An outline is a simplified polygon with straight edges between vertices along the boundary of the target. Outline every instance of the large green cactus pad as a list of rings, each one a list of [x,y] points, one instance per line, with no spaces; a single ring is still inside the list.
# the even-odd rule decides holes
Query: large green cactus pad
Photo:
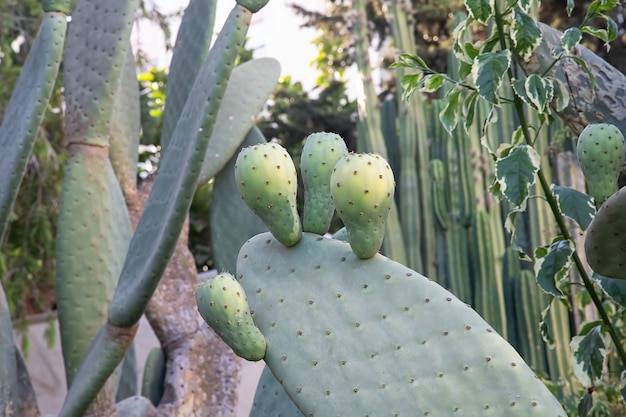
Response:
[[[308,416],[542,416],[565,417],[565,413],[558,402],[512,347],[473,310],[442,287],[406,267],[380,255],[364,260],[357,258],[348,244],[305,232],[298,245],[288,248],[278,242],[268,233],[257,235],[243,246],[238,257],[238,278],[248,294],[254,320],[267,339],[266,362],[298,407]]]
[[[278,381],[272,373],[269,367],[266,366],[262,372],[257,387],[249,417],[273,417],[277,416],[284,417],[304,417],[301,411],[294,404]]]

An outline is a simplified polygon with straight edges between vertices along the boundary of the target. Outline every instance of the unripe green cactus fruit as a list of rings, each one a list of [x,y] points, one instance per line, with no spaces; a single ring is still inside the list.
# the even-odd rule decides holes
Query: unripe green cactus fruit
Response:
[[[301,155],[301,171],[304,187],[304,199],[303,230],[321,235],[325,234],[328,230],[335,210],[330,193],[330,181],[334,166],[342,156],[348,154],[347,146],[341,137],[335,133],[319,132],[307,136]]]
[[[393,173],[387,161],[378,154],[348,154],[339,159],[334,168],[331,178],[331,193],[333,202],[348,232],[348,240],[354,252],[359,258],[366,259],[375,255],[382,245],[385,229],[385,224],[393,198],[395,185]]]
[[[626,248],[626,215],[626,186],[607,198],[594,217],[586,232],[584,246],[586,258],[593,271],[607,278],[626,279],[626,259],[624,255]]]
[[[231,275],[227,273],[222,273],[200,285],[196,291],[196,302],[200,313],[205,321],[233,350],[236,354],[247,360],[256,361],[263,359],[266,349],[266,340],[254,323],[251,316],[247,298],[244,290],[237,280]]]
[[[577,144],[577,156],[587,183],[589,194],[593,196],[598,207],[609,197],[618,190],[617,180],[622,167],[626,149],[623,135],[616,126],[604,123],[587,125],[579,136]]]
[[[297,173],[291,157],[283,147],[275,143],[263,143],[242,149],[237,158],[235,165],[235,176],[240,194],[246,203],[263,221],[277,240],[289,247],[295,245],[301,238],[302,230],[296,206],[297,180]]]

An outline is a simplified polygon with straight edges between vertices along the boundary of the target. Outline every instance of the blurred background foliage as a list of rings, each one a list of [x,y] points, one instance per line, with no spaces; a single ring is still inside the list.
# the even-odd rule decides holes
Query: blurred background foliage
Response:
[[[57,84],[28,165],[27,172],[13,211],[9,228],[0,246],[0,280],[7,294],[15,324],[23,326],[27,315],[55,310],[54,277],[54,240],[60,190],[65,161],[63,141],[63,88],[61,78]],[[321,35],[314,40],[319,55],[310,64],[319,71],[315,89],[306,92],[302,85],[288,76],[281,79],[258,120],[258,125],[267,138],[279,141],[292,152],[296,164],[299,159],[298,151],[304,138],[314,131],[328,131],[340,134],[351,149],[355,149],[357,110],[356,99],[348,96],[346,71],[355,61],[355,42],[348,25],[352,4],[351,0],[327,0],[325,12],[315,12],[299,6],[291,6],[305,21],[304,26],[318,29]],[[39,0],[0,0],[0,119],[3,114],[41,19],[41,6]],[[430,67],[445,73],[452,32],[452,16],[464,7],[462,0],[412,0],[412,17],[416,43],[414,52],[425,58]],[[160,137],[167,79],[167,68],[150,68],[145,53],[137,51],[139,73],[138,86],[141,92],[141,112],[142,136],[138,174],[140,179],[158,166]],[[378,68],[376,84],[381,98],[390,98],[396,86],[392,71],[386,70],[394,58],[391,52],[390,19],[384,0],[370,0],[367,5],[370,40],[378,60],[375,64]],[[212,186],[211,182],[198,190],[191,209],[190,245],[199,271],[212,269],[211,241],[208,219]],[[568,27],[580,21],[584,11],[584,1],[578,0],[571,19],[565,14],[566,0],[543,0],[540,12],[541,19],[559,28]],[[623,10],[620,5],[615,12],[615,21],[619,24],[620,36],[609,52],[601,44],[587,41],[587,45],[622,71],[626,71]],[[182,14],[182,9],[172,14],[161,13],[151,2],[141,1],[136,19],[147,19],[157,24],[163,32],[167,50],[173,48],[170,20]],[[241,61],[252,59],[255,51],[244,47]]]

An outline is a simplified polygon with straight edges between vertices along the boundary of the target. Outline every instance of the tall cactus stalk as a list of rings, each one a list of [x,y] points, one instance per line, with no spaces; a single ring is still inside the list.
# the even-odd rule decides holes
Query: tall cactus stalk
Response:
[[[420,94],[415,94],[410,103],[402,99],[402,90],[401,79],[404,74],[404,69],[399,69],[396,76],[398,110],[399,152],[401,156],[399,186],[400,214],[407,256],[408,266],[424,273],[432,279],[437,279],[436,258],[435,250],[436,244],[432,204],[429,191],[430,183],[429,177],[430,153],[427,131],[426,102]],[[390,8],[394,46],[397,53],[412,51],[416,44],[413,33],[413,22],[410,3],[405,0],[392,0]]]
[[[384,139],[381,128],[380,113],[380,104],[378,100],[372,78],[371,67],[369,60],[369,44],[366,14],[366,0],[356,0],[353,5],[354,7],[351,24],[356,46],[356,58],[361,78],[363,90],[359,98],[359,131],[357,146],[359,151],[376,153],[386,158],[387,154]],[[386,236],[383,247],[385,254],[398,262],[405,263],[407,255],[405,249],[402,229],[399,212],[395,202],[393,202],[386,225]]]
[[[172,139],[163,158],[158,174],[130,244],[115,292],[109,308],[107,321],[92,344],[71,386],[60,416],[79,416],[91,402],[98,389],[122,359],[134,334],[138,322],[145,309],[176,246],[189,208],[221,101],[236,58],[243,43],[253,13],[266,3],[240,1],[247,7],[237,4],[230,13],[216,42],[200,70],[183,109]]]
[[[130,33],[137,3],[133,1],[116,0],[95,19],[92,11],[99,6],[95,0],[81,0],[72,14],[74,23],[69,28],[64,59],[65,65],[64,82],[67,107],[66,118],[66,140],[68,148],[68,158],[59,214],[56,254],[57,275],[56,284],[61,340],[68,386],[72,385],[76,372],[86,354],[90,344],[106,320],[107,308],[116,285],[132,231],[129,217],[122,191],[109,158],[111,121],[121,73],[130,43]],[[114,403],[117,385],[115,377],[107,383],[93,403],[91,412],[98,414],[110,409]]]
[[[67,16],[71,10],[70,0],[51,4],[45,2],[44,15],[39,31],[21,72],[0,126],[0,165],[6,173],[0,177],[0,241],[2,241],[13,205],[26,167],[27,161],[33,146],[58,74],[67,30]]]

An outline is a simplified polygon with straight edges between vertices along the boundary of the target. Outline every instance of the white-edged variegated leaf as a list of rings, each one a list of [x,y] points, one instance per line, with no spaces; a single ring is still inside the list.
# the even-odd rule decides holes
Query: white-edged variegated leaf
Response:
[[[444,100],[446,100],[446,104],[439,114],[440,121],[448,133],[451,135],[454,130],[455,129],[459,119],[461,109],[459,103],[459,98],[461,94],[462,90],[458,90],[449,94]]]
[[[592,387],[602,376],[607,351],[602,330],[602,321],[598,320],[584,325],[581,330],[579,335],[573,337],[570,343],[571,349],[574,355],[574,373],[584,387]]]
[[[513,79],[512,83],[511,84],[513,88],[514,93],[528,106],[532,106],[532,103],[526,92],[525,80]]]
[[[557,204],[562,214],[575,221],[583,231],[588,228],[596,213],[596,208],[591,196],[570,187],[552,184],[551,189],[556,198]]]
[[[551,80],[540,76],[536,74],[530,74],[525,82],[525,87],[527,95],[534,107],[541,112],[548,107],[554,96],[554,89]]]
[[[535,182],[537,173],[540,167],[540,157],[532,146],[526,145],[519,145],[512,148],[506,155],[501,157],[496,160],[495,167],[496,180],[500,186],[501,191],[508,201],[509,201],[516,207],[524,208],[530,189]]]
[[[477,21],[481,23],[486,24],[488,20],[492,17],[494,10],[494,4],[493,0],[466,0],[464,2],[470,16]]]
[[[486,52],[480,55],[475,58],[472,67],[472,75],[473,81],[479,93],[484,99],[493,104],[499,104],[498,90],[511,64],[511,54],[509,50],[503,50],[495,52]]]
[[[513,10],[512,36],[515,50],[524,60],[528,60],[536,48],[540,45],[542,38],[542,33],[534,19],[527,14],[519,7],[515,7]]]
[[[440,74],[429,74],[423,77],[422,83],[422,87],[420,89],[421,92],[429,93],[433,93],[441,88],[446,79],[444,75]]]
[[[571,54],[572,50],[579,44],[582,39],[582,33],[580,29],[576,27],[570,27],[564,31],[561,37],[561,43],[563,47],[568,54]]]
[[[552,79],[554,90],[554,95],[555,99],[554,106],[557,112],[563,111],[570,103],[570,93],[568,88],[559,78]]]
[[[559,283],[567,274],[572,264],[572,256],[575,251],[575,245],[571,240],[558,237],[549,245],[535,248],[535,263],[534,268],[537,282],[542,289],[549,294],[556,297],[563,297],[563,294],[559,288]]]

